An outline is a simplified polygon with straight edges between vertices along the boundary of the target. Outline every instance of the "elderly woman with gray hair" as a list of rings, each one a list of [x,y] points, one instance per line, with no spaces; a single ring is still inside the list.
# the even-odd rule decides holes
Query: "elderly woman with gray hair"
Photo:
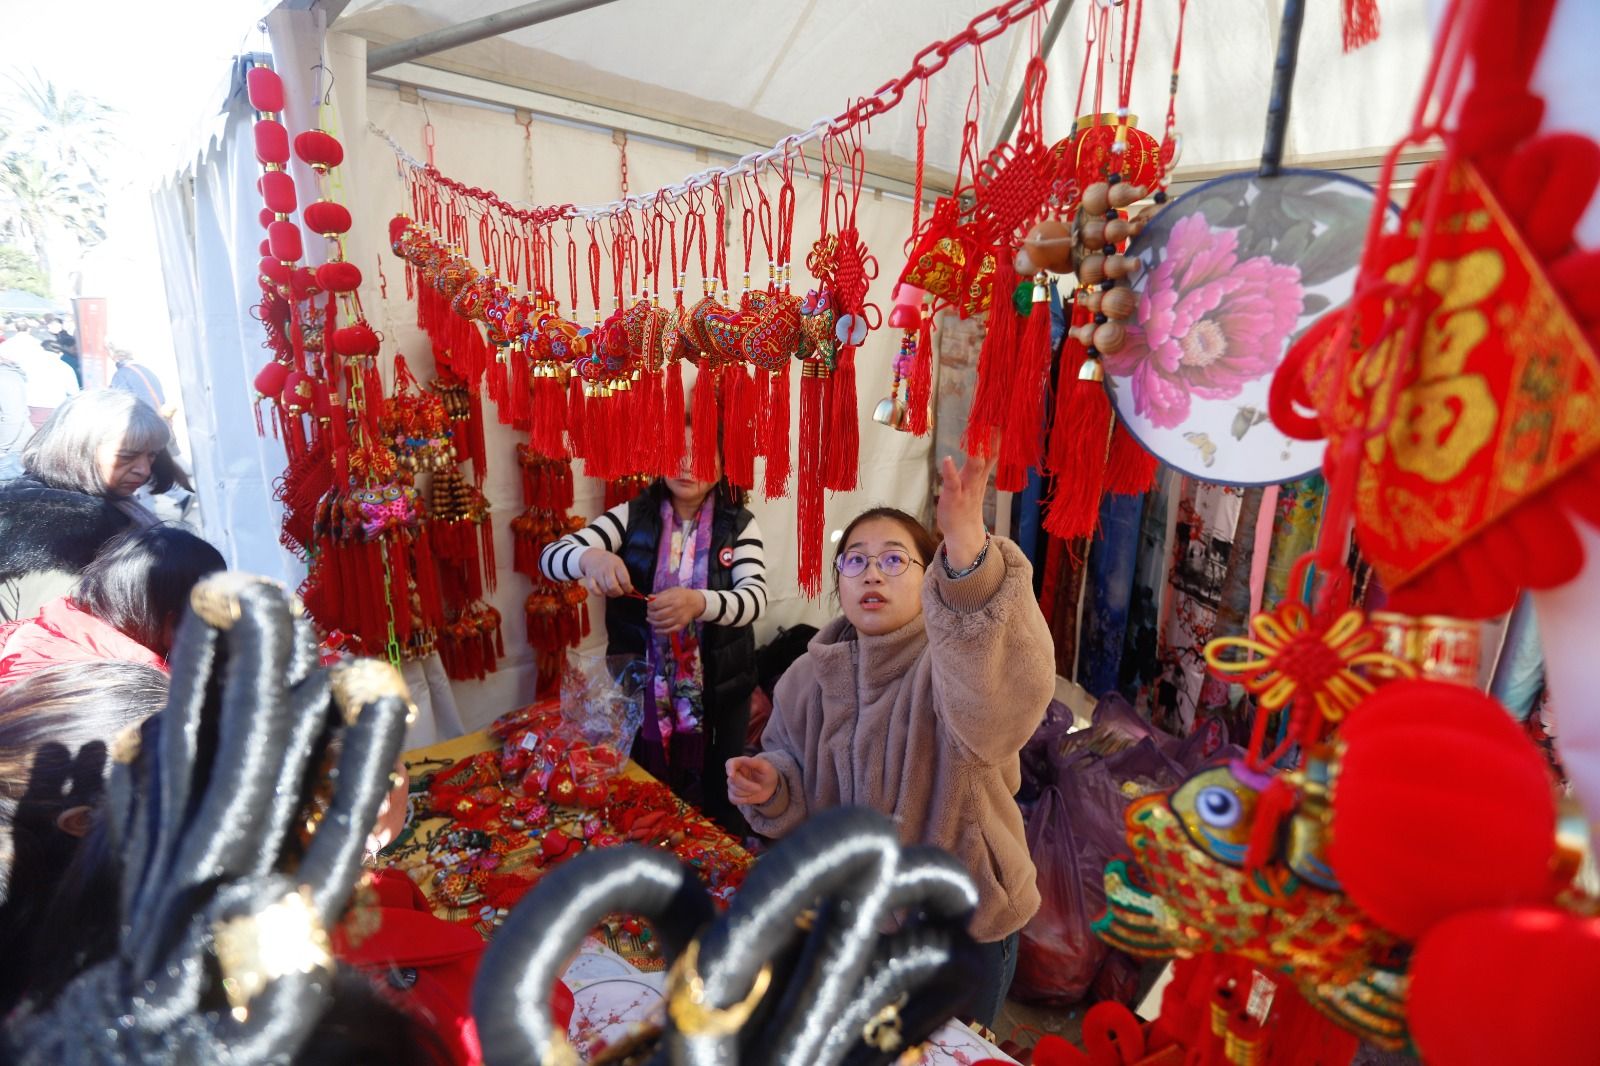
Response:
[[[43,604],[71,591],[79,575],[107,541],[130,528],[144,528],[158,523],[156,517],[132,496],[147,483],[154,492],[164,492],[183,477],[168,451],[170,430],[159,414],[126,392],[94,388],[71,397],[51,414],[22,450],[22,476],[0,484],[0,621],[32,618]]]

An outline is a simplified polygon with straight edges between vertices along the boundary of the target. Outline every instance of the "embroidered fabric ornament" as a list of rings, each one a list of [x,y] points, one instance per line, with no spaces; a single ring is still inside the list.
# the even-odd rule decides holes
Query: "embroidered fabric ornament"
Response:
[[[1127,810],[1127,838],[1139,873],[1120,859],[1109,864],[1105,872],[1108,912],[1094,923],[1095,932],[1117,949],[1148,958],[1223,952],[1285,977],[1332,1020],[1380,1047],[1399,1050],[1407,1045],[1404,1017],[1405,980],[1400,940],[1375,928],[1348,896],[1300,877],[1290,862],[1313,872],[1325,867],[1313,842],[1322,840],[1322,812],[1317,792],[1301,798],[1289,815],[1289,849],[1274,852],[1267,863],[1250,871],[1244,865],[1261,802],[1273,780],[1238,761],[1200,771],[1174,790],[1137,799]]]

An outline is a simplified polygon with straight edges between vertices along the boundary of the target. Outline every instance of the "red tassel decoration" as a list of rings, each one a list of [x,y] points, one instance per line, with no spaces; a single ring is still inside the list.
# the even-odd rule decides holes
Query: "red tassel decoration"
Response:
[[[916,349],[907,383],[907,407],[906,430],[916,436],[926,435],[930,427],[931,392],[933,373],[932,330],[932,315],[923,310],[916,342]]]
[[[567,452],[564,436],[565,420],[565,408],[564,397],[559,381],[552,377],[541,376],[533,379],[531,386],[532,393],[529,443],[535,452],[548,458],[566,458]]]
[[[1349,53],[1377,40],[1382,25],[1377,0],[1343,0],[1342,25],[1343,51]]]
[[[797,533],[799,540],[798,580],[801,590],[810,599],[816,599],[821,593],[823,544],[825,527],[821,470],[822,432],[827,380],[809,373],[811,364],[802,367],[799,452],[801,460],[797,504]]]
[[[715,371],[707,364],[702,364],[694,387],[692,408],[693,440],[692,470],[695,479],[704,482],[717,481],[717,438],[718,416]]]
[[[662,436],[662,465],[659,472],[662,476],[676,476],[684,457],[685,445],[686,410],[681,360],[670,360],[666,373]]]
[[[1108,493],[1119,495],[1139,495],[1149,491],[1154,487],[1159,462],[1155,456],[1144,449],[1118,420],[1114,428],[1107,465],[1105,488]]]
[[[1054,491],[1046,506],[1043,527],[1051,535],[1069,541],[1092,534],[1096,526],[1105,473],[1112,415],[1102,380],[1079,379],[1079,371],[1090,366],[1087,356],[1077,367],[1064,366],[1059,388],[1061,397],[1052,448],[1052,471],[1056,477]]]
[[[854,361],[856,349],[852,347],[840,348],[835,370],[827,382],[829,393],[827,435],[822,485],[831,491],[853,491],[858,485],[859,423]]]
[[[766,459],[763,491],[767,500],[787,496],[791,467],[790,444],[790,407],[791,371],[787,362],[779,371],[770,375],[770,390],[767,403],[766,437],[763,449]]]
[[[1018,280],[1008,248],[997,252],[997,265],[993,276],[988,327],[980,354],[975,393],[962,448],[970,455],[989,455],[993,430],[1001,425],[1012,388],[1015,353],[1020,324],[1011,298]]]
[[[1016,376],[1003,426],[1001,454],[1003,463],[1025,470],[1040,465],[1044,430],[1045,397],[1049,387],[1051,309],[1048,288],[1042,274],[1034,279],[1031,308],[1016,356]]]
[[[734,365],[723,370],[725,408],[723,427],[725,477],[735,486],[749,491],[755,485],[754,464],[756,449],[755,423],[758,385],[749,376],[742,366]]]
[[[510,361],[510,369],[508,385],[508,397],[510,409],[510,422],[515,428],[525,431],[531,427],[531,388],[529,360],[526,353],[516,348],[507,349],[507,356]]]
[[[573,373],[569,379],[567,395],[567,424],[573,458],[586,458],[589,454],[587,401],[583,391],[583,383],[577,374]]]
[[[665,399],[660,374],[646,371],[634,389],[638,394],[638,413],[640,421],[640,451],[637,466],[642,473],[659,474],[665,470],[666,462],[664,454],[668,445],[665,416]]]

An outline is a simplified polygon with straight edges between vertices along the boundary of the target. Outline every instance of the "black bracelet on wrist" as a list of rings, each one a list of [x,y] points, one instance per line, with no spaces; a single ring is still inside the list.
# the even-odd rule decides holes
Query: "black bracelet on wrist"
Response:
[[[946,545],[940,545],[940,562],[948,579],[957,580],[968,576],[976,571],[984,562],[992,541],[992,535],[986,532],[984,546],[971,564],[962,570],[955,570],[950,566]]]

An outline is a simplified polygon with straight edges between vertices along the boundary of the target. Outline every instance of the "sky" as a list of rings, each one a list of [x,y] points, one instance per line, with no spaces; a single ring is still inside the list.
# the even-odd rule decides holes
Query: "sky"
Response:
[[[150,203],[150,189],[197,148],[224,100],[234,55],[266,47],[257,21],[275,5],[275,0],[63,0],[0,0],[0,107],[12,93],[15,78],[37,73],[64,91],[76,90],[114,107],[113,132],[126,151],[108,189],[107,240],[90,253],[83,268],[84,295],[107,298],[108,337],[131,350],[166,382],[168,395],[177,395],[177,377]]]

